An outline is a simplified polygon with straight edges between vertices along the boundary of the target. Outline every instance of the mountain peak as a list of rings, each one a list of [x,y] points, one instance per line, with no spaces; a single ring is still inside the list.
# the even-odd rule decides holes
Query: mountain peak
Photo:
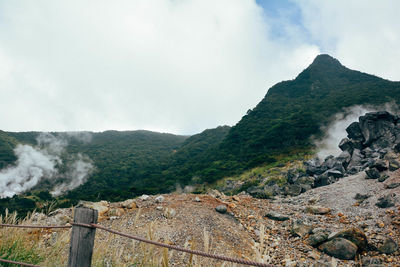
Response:
[[[310,67],[325,67],[330,66],[343,67],[343,66],[338,60],[327,54],[319,54],[314,60]]]

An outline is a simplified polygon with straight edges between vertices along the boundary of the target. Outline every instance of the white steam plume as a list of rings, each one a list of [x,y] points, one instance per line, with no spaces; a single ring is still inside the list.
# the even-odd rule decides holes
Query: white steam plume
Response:
[[[342,152],[338,146],[341,140],[347,136],[346,128],[352,123],[359,120],[359,117],[363,115],[368,112],[381,111],[385,110],[390,112],[394,114],[398,113],[398,105],[394,102],[390,102],[380,106],[358,105],[347,108],[342,112],[336,114],[334,120],[327,126],[322,128],[324,134],[322,139],[313,141],[317,148],[317,157],[323,160],[330,155],[337,156]]]
[[[77,156],[77,159],[68,165],[68,171],[66,172],[64,182],[55,186],[51,192],[52,196],[58,196],[65,192],[73,189],[77,187],[85,182],[88,176],[93,170],[93,166],[90,159],[86,156],[79,153]]]
[[[16,194],[26,191],[36,185],[44,177],[53,177],[57,172],[55,166],[60,160],[58,156],[50,155],[43,151],[34,148],[28,145],[18,145],[14,151],[18,159],[15,166],[4,169],[0,173],[0,198],[11,197]]]
[[[37,138],[38,145],[35,147],[28,145],[18,145],[14,150],[17,160],[14,166],[8,167],[0,171],[0,198],[11,197],[15,195],[26,191],[37,185],[41,180],[46,179],[54,183],[57,180],[61,180],[62,184],[56,184],[51,193],[55,196],[63,193],[66,191],[71,190],[84,183],[89,175],[94,169],[90,159],[86,156],[79,154],[74,156],[70,156],[67,164],[62,162],[61,155],[65,152],[65,148],[68,144],[66,140],[48,133],[41,133]],[[60,173],[59,168],[66,164],[66,173]]]

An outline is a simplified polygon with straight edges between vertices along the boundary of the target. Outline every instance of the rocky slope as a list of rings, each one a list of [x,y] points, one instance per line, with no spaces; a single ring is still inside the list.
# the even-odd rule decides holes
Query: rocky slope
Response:
[[[400,182],[399,171],[391,173],[386,181],[379,183],[366,177],[364,172],[348,177],[330,185],[313,189],[299,196],[274,199],[257,199],[245,194],[233,196],[226,196],[216,191],[211,191],[208,195],[176,194],[157,196],[145,196],[135,199],[117,203],[100,202],[82,204],[98,209],[100,214],[100,224],[128,233],[148,237],[150,224],[153,238],[165,242],[182,246],[194,245],[196,249],[205,250],[205,237],[210,237],[209,252],[258,260],[285,266],[354,266],[361,263],[365,266],[400,266],[400,256],[397,245],[400,240],[399,228],[400,224],[399,206],[396,196],[392,207],[380,208],[376,206],[379,198],[400,193],[400,187],[391,188],[393,184]],[[49,216],[35,214],[34,221],[38,224],[64,224],[71,220],[71,209],[63,209],[52,212]],[[126,246],[130,243],[124,238],[116,237],[109,245],[109,250],[121,250],[126,265],[132,258],[138,258]],[[171,266],[181,266],[189,257],[175,252],[169,256]],[[198,258],[198,263],[202,266],[212,266],[218,263]],[[107,241],[107,235],[98,230],[97,242]],[[215,209],[222,204],[228,211],[220,213]],[[357,195],[370,196],[363,200],[355,198]],[[263,243],[259,240],[262,235]]]

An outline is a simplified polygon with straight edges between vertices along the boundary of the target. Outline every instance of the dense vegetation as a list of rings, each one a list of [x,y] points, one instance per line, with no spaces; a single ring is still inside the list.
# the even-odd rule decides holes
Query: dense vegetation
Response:
[[[333,115],[350,106],[367,104],[374,105],[381,105],[388,102],[400,102],[400,83],[388,81],[375,76],[351,70],[343,66],[335,59],[327,55],[319,55],[308,68],[298,75],[296,79],[279,83],[271,88],[263,100],[236,125],[231,130],[221,146],[225,157],[232,157],[238,160],[262,157],[267,154],[276,152],[280,153],[284,150],[296,147],[310,147],[310,136],[321,134],[321,126],[329,123]]]
[[[17,141],[6,133],[2,131],[0,131],[0,169],[2,169],[16,160],[16,158],[13,152],[13,149],[17,143]]]
[[[293,80],[281,82],[270,88],[266,96],[254,109],[250,111],[232,128],[225,126],[207,130],[199,134],[188,137],[142,131],[125,132],[109,131],[101,133],[91,133],[92,140],[87,142],[68,136],[64,137],[68,139],[67,153],[82,153],[92,158],[96,170],[86,183],[57,200],[64,205],[74,204],[78,199],[95,200],[105,199],[116,201],[146,193],[170,192],[178,185],[211,183],[229,175],[237,175],[256,166],[271,164],[294,151],[309,151],[312,146],[310,136],[321,136],[321,126],[328,124],[336,113],[344,111],[344,108],[356,105],[380,105],[390,102],[400,102],[400,83],[388,81],[375,76],[348,69],[340,64],[337,60],[327,55],[319,55],[313,63]],[[34,132],[22,133],[10,133],[0,132],[0,166],[3,167],[16,159],[11,152],[17,142],[35,144],[38,133]],[[47,195],[42,191],[48,188],[42,183],[40,188],[36,188],[32,196],[27,196],[28,200],[44,199]],[[2,208],[6,207],[5,201],[12,207],[18,206],[21,200],[17,197],[2,201]],[[54,133],[59,136],[64,133]]]

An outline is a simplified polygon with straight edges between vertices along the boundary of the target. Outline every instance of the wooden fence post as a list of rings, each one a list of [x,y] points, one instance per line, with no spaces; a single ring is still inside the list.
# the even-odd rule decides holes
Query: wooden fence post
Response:
[[[71,233],[70,242],[70,247],[69,256],[68,267],[90,267],[92,258],[94,242],[95,234],[95,228],[91,228],[73,225]],[[97,223],[98,214],[97,210],[92,209],[83,207],[79,207],[74,209],[74,222],[88,224],[93,223]]]

